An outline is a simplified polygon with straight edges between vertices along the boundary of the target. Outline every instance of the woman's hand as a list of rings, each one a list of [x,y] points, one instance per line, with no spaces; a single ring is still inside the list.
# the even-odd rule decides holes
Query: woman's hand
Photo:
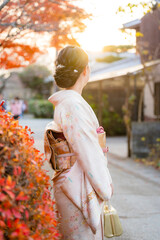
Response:
[[[111,185],[112,192],[111,197],[113,195],[114,191],[113,184],[111,182],[110,187]]]
[[[107,153],[109,151],[109,147],[108,146],[104,148],[102,148],[102,149],[104,153]]]

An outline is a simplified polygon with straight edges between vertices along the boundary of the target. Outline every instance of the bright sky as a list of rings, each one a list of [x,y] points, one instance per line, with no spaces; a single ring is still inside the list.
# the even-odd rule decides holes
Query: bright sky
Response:
[[[104,46],[108,45],[112,45],[135,44],[135,33],[133,29],[133,36],[123,33],[118,29],[122,27],[122,24],[142,17],[143,15],[143,8],[137,9],[132,15],[126,12],[125,14],[122,13],[116,14],[117,10],[119,6],[125,7],[129,3],[140,3],[140,0],[77,0],[78,4],[88,12],[92,13],[94,15],[92,20],[87,20],[86,23],[87,27],[85,32],[76,35],[78,41],[81,45],[81,47],[87,51],[93,51],[97,52],[102,50]],[[55,48],[48,48],[48,53],[50,54],[50,58],[53,59],[53,55],[55,57]],[[42,40],[38,39],[36,41],[37,45],[39,41]],[[49,59],[48,58],[49,62],[54,62]],[[143,0],[146,2],[151,0]],[[46,40],[48,37],[46,33]],[[51,65],[51,70],[53,67]]]
[[[143,12],[142,8],[135,11],[137,12],[132,15],[126,12],[124,15],[123,13],[115,14],[119,6],[126,6],[128,2],[134,3],[138,3],[142,1],[136,0],[84,0],[80,0],[80,6],[86,9],[86,11],[94,13],[93,20],[87,20],[86,23],[87,27],[85,32],[77,35],[77,38],[81,45],[84,49],[94,51],[98,51],[102,49],[106,45],[135,44],[135,33],[133,36],[129,36],[123,33],[118,29],[122,27],[122,24],[133,20],[139,18],[143,17]]]

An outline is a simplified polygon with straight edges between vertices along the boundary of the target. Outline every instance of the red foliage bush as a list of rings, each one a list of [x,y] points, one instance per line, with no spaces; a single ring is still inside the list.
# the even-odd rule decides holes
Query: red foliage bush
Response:
[[[50,185],[49,181],[49,177],[42,168],[43,162],[44,164],[43,156],[33,145],[34,141],[31,130],[27,126],[24,128],[19,125],[18,121],[14,120],[11,115],[2,110],[0,106],[0,185],[0,239],[3,240],[7,239],[26,240],[39,240],[43,239],[48,240],[59,239],[59,234],[57,228],[57,223],[54,210],[54,204],[55,204],[51,198],[49,189]]]

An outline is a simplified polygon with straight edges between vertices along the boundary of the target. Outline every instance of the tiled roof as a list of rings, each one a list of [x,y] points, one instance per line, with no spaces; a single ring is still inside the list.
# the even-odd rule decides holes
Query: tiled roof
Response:
[[[102,70],[96,72],[96,73],[91,74],[91,76],[89,82],[89,83],[97,81],[105,80],[118,77],[124,76],[128,74],[132,74],[135,73],[135,74],[143,69],[143,66],[140,62],[140,58],[138,57],[134,59],[126,59],[125,58],[126,62],[120,63],[121,61],[125,61],[123,60],[119,61],[116,63],[118,64],[113,66],[112,64],[104,69],[100,69]],[[156,60],[145,63],[145,66],[148,67],[158,64],[160,64],[160,59]]]

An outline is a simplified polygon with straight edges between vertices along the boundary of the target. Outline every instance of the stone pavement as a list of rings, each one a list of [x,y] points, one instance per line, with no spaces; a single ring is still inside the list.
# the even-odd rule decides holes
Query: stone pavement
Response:
[[[127,148],[127,143],[125,137],[112,137],[107,139],[107,145],[109,146],[108,163],[114,186],[114,194],[111,201],[112,205],[115,207],[119,214],[123,229],[124,232],[122,236],[116,238],[112,238],[113,240],[117,239],[122,240],[160,240],[160,172],[152,167],[150,166],[145,166],[130,159],[126,158]],[[27,119],[23,118],[25,119],[20,119],[20,123],[24,126],[27,125],[35,132],[34,139],[35,137],[35,146],[43,153],[43,139],[44,129],[47,123],[53,119]],[[53,172],[47,162],[44,167],[44,168],[48,170],[48,173],[51,177]]]
[[[44,153],[44,134],[45,126],[46,126],[48,122],[52,121],[52,119],[36,119],[28,118],[30,119],[22,118],[19,121],[20,124],[25,127],[26,126],[30,127],[31,129],[34,133],[32,136],[34,137],[35,143],[35,147],[43,153]],[[48,172],[48,174],[50,177],[51,178],[53,174],[53,171],[50,166],[48,162],[45,162],[44,167]],[[52,182],[50,180],[50,182],[52,186]]]

